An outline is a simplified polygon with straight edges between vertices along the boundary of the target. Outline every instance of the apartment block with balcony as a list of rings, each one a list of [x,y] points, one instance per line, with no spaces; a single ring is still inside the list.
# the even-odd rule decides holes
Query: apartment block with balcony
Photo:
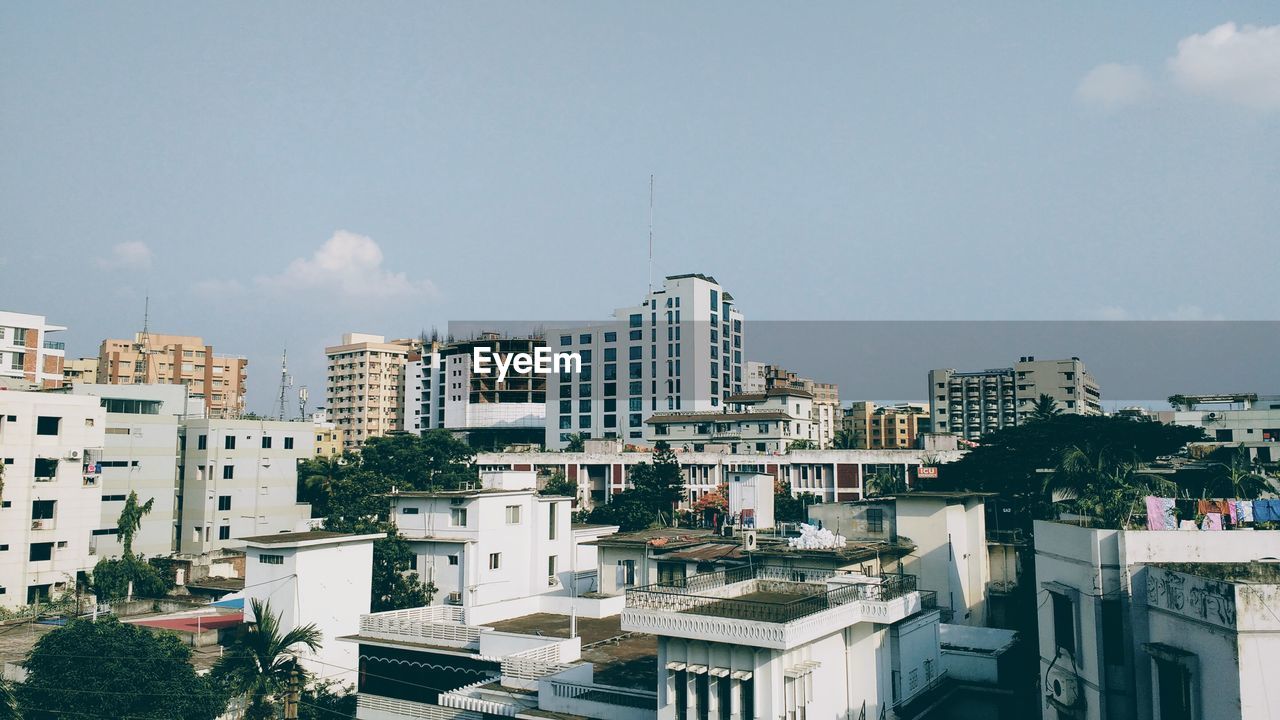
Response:
[[[298,462],[314,454],[314,428],[310,421],[287,422],[280,421],[194,419],[187,422],[183,443],[179,522],[177,530],[178,550],[183,555],[196,555],[237,548],[242,544],[237,538],[292,531],[307,523],[310,517],[310,505],[297,502]]]
[[[744,345],[743,318],[732,297],[713,277],[697,274],[667,276],[661,289],[650,292],[638,306],[616,309],[613,321],[547,330],[547,344],[556,352],[578,352],[582,360],[581,372],[554,374],[548,379],[545,444],[548,449],[562,449],[574,433],[590,438],[617,438],[626,441],[644,440],[646,421],[652,413],[669,411],[718,412],[732,395],[743,393]]]
[[[78,576],[92,569],[96,559],[91,551],[100,522],[101,495],[99,462],[103,451],[106,413],[96,398],[39,392],[0,391],[0,460],[3,464],[4,497],[0,503],[0,606],[12,608],[74,591]]]
[[[63,387],[69,387],[75,384],[95,384],[97,380],[98,359],[94,357],[66,359],[63,366]]]
[[[498,333],[486,332],[473,339],[424,346],[421,352],[411,354],[406,366],[404,389],[404,430],[420,434],[433,429],[446,429],[465,436],[473,446],[499,449],[512,444],[542,444],[545,434],[547,375],[511,366],[501,382],[496,373],[480,374],[472,370],[476,348],[487,350],[493,358],[505,358],[516,353],[532,355],[547,344],[542,337],[506,337]],[[433,366],[433,352],[439,361]]]
[[[842,427],[853,437],[853,447],[860,449],[905,449],[917,447],[920,436],[930,430],[929,408],[924,403],[901,403],[889,406],[882,406],[870,401],[855,401],[842,412]]]
[[[61,387],[66,348],[62,342],[49,338],[52,333],[64,331],[65,327],[48,324],[44,316],[0,311],[0,382],[22,389],[47,389]]]
[[[806,391],[787,387],[778,387],[752,394],[730,395],[721,411],[676,411],[655,413],[648,418],[646,438],[649,442],[666,441],[673,447],[697,451],[723,447],[731,453],[780,453],[799,440],[817,446],[818,425],[814,421],[812,395]]]
[[[327,364],[325,409],[329,420],[341,431],[344,450],[358,449],[368,438],[381,436],[404,429],[403,403],[406,365],[409,355],[420,350],[420,341],[401,338],[387,342],[384,336],[358,333],[343,334],[340,345],[325,348]]]
[[[812,418],[815,430],[815,445],[819,450],[833,447],[835,434],[841,424],[841,409],[838,385],[831,383],[821,383],[802,376],[778,366],[749,360],[746,364],[746,380],[744,387],[744,394],[754,394],[777,388],[801,389],[812,396]]]
[[[929,388],[931,423],[935,431],[953,433],[972,441],[989,432],[1021,423],[1032,413],[1039,396],[1046,395],[1053,399],[1057,408],[1064,413],[1090,415],[1101,414],[1100,387],[1078,357],[1061,360],[1038,360],[1027,355],[1012,367],[961,373],[954,369],[936,369],[929,372]]]
[[[215,354],[214,348],[199,337],[157,334],[138,332],[132,340],[106,339],[101,343],[98,357],[97,382],[107,384],[171,384],[188,386],[192,397],[203,403],[206,416],[213,418],[237,418],[244,414],[248,361],[244,357]]]

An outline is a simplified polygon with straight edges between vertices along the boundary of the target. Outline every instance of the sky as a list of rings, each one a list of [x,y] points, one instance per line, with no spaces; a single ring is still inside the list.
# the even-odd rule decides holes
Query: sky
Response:
[[[4,3],[0,10],[0,308],[43,315],[63,326],[69,356],[92,355],[103,337],[129,337],[142,326],[144,297],[151,296],[151,331],[201,335],[220,352],[249,356],[250,409],[268,412],[276,391],[278,356],[287,347],[296,381],[322,396],[323,349],[351,330],[403,337],[462,319],[602,318],[641,299],[648,283],[649,177],[654,176],[655,275],[706,272],[730,289],[747,318],[774,320],[1277,320],[1280,291],[1274,281],[1280,208],[1280,7],[1272,3],[1163,2],[1122,3],[913,3],[217,3]]]

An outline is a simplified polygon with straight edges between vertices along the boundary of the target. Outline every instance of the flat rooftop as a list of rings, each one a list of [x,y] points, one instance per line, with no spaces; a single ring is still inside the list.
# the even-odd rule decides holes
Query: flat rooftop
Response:
[[[652,635],[625,632],[620,627],[621,617],[617,615],[604,618],[578,618],[577,625],[583,646],[582,660],[594,664],[594,680],[597,684],[621,687],[651,692],[657,683],[657,637]],[[569,638],[569,616],[540,613],[486,624],[498,631]]]

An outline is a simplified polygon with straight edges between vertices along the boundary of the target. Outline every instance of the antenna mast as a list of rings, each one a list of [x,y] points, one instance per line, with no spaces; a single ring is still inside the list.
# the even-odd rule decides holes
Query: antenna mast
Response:
[[[309,397],[309,392],[308,387],[304,385],[299,388],[298,395],[300,419],[304,421],[307,419],[307,415],[306,410]]]
[[[654,245],[653,224],[654,190],[654,175],[650,174],[650,181],[649,214],[649,241],[648,264],[649,278],[648,289],[651,294],[653,290],[653,249]]]
[[[287,349],[282,351],[281,374],[277,404],[277,409],[276,418],[279,420],[285,420],[287,415],[287,394],[288,388],[292,386],[292,378],[289,376],[287,368]]]
[[[141,335],[138,339],[137,348],[142,357],[143,367],[142,382],[145,384],[150,384],[152,380],[151,363],[151,356],[160,352],[151,348],[151,340],[149,332],[149,293],[145,296],[144,305],[144,324]]]

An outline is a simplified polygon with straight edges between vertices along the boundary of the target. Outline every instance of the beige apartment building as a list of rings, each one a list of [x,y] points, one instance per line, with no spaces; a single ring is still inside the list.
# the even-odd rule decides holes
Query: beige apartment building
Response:
[[[888,406],[880,406],[870,401],[856,401],[843,411],[843,428],[851,433],[854,443],[851,449],[915,449],[917,439],[921,434],[929,431],[929,410],[923,403],[905,403]]]
[[[99,363],[98,358],[94,357],[66,359],[63,368],[63,387],[69,387],[74,384],[97,384],[97,371]]]
[[[841,412],[838,385],[833,383],[820,383],[778,366],[749,360],[746,364],[746,378],[743,386],[745,394],[758,393],[771,389],[787,389],[802,390],[812,396],[812,418],[815,436],[813,440],[817,449],[827,449],[833,447],[835,432],[840,428]]]
[[[213,345],[207,345],[201,337],[136,333],[134,340],[109,339],[102,341],[98,359],[97,382],[104,384],[180,384],[188,386],[192,398],[201,400],[204,404],[207,417],[218,419],[237,418],[244,414],[248,359],[237,356],[215,355]]]
[[[415,339],[399,339],[388,342],[383,336],[358,333],[343,334],[340,345],[327,347],[326,410],[328,420],[334,423],[341,436],[343,449],[356,449],[368,439],[404,429],[402,406],[406,364],[409,354],[416,351],[421,343]]]

